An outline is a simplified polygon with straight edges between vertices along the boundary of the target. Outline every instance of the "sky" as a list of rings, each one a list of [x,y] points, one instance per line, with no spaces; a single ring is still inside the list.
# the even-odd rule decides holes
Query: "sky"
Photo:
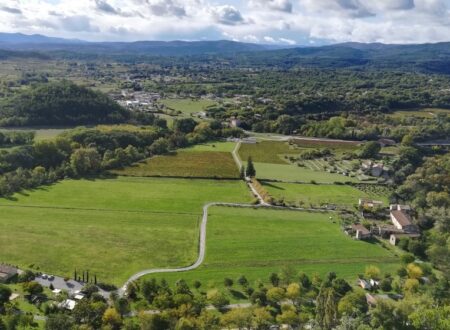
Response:
[[[214,40],[225,39],[246,42],[270,44],[301,45],[316,45],[345,42],[420,43],[450,41],[450,0],[249,0],[245,1],[231,0],[0,0],[0,32],[36,33],[57,37],[74,38],[92,41],[178,40]]]

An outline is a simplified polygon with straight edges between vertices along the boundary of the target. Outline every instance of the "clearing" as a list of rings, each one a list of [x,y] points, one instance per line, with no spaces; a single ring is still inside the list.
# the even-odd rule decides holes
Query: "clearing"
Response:
[[[197,100],[193,99],[162,99],[160,102],[166,106],[167,108],[182,112],[184,114],[191,114],[197,112],[204,111],[207,107],[212,106],[217,104],[214,100],[202,99]]]

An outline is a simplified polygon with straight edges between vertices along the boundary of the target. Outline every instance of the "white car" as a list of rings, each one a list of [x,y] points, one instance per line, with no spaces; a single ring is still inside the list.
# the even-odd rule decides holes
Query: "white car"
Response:
[[[41,277],[43,279],[47,279],[48,277],[48,275],[46,274],[42,274]]]

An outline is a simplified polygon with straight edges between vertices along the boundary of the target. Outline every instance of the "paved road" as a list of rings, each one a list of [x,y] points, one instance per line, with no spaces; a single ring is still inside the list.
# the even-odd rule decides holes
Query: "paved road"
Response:
[[[199,267],[203,262],[205,257],[206,247],[206,230],[208,218],[208,211],[209,207],[214,206],[247,207],[245,208],[256,207],[262,207],[259,205],[244,204],[236,203],[232,203],[213,202],[203,205],[203,214],[201,223],[200,228],[199,251],[198,257],[196,261],[191,265],[185,267],[175,268],[163,268],[149,269],[143,270],[131,276],[125,283],[118,291],[119,296],[123,296],[129,284],[146,275],[160,273],[164,273],[183,272],[193,270]]]

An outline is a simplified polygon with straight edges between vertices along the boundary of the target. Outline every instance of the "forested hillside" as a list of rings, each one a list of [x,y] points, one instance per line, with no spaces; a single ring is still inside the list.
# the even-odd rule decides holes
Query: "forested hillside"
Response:
[[[75,125],[105,123],[119,123],[124,121],[130,117],[129,112],[110,99],[104,94],[81,87],[67,81],[53,83],[39,84],[33,86],[28,89],[21,90],[14,95],[5,99],[0,104],[0,126],[48,125]]]

